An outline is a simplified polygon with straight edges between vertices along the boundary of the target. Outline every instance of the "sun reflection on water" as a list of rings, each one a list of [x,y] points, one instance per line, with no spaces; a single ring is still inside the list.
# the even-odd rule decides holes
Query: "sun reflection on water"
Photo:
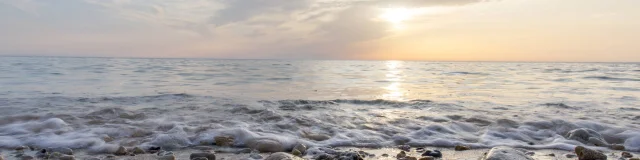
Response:
[[[402,101],[404,101],[405,92],[403,91],[407,90],[403,88],[402,82],[404,81],[404,77],[403,72],[400,68],[404,65],[402,61],[387,61],[386,64],[387,68],[386,79],[384,79],[390,83],[390,84],[386,86],[382,87],[385,91],[385,94],[382,95],[383,100],[384,99]]]

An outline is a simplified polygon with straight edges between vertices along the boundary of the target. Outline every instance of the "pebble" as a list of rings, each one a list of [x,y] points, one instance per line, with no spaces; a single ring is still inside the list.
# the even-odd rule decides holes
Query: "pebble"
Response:
[[[529,156],[532,156],[536,153],[534,152],[531,151],[524,153]]]
[[[134,151],[131,151],[135,154],[145,154],[145,151],[142,149],[138,147],[134,147],[132,150]]]
[[[189,160],[209,160],[207,158],[203,157],[198,157],[194,158]]]
[[[624,145],[616,144],[612,144],[614,145],[610,145],[609,148],[615,150],[625,150],[625,146]]]
[[[261,154],[256,153],[252,153],[251,155],[250,153],[250,157],[254,159],[263,159],[263,156],[259,155]]]
[[[295,156],[302,156],[302,154],[299,150],[295,149],[294,149],[291,154]]]
[[[574,158],[578,155],[572,154],[565,154],[564,156],[567,158]]]
[[[315,160],[334,160],[334,159],[331,155],[327,154],[322,154],[320,155],[316,157],[315,156]]]
[[[256,139],[252,140],[248,143],[249,148],[260,151],[261,152],[281,152],[285,150],[283,144],[276,140],[265,138],[261,138],[263,139]]]
[[[154,154],[152,153],[156,153],[160,151],[161,149],[161,147],[157,147],[153,146],[149,148],[148,151],[148,152]]]
[[[215,154],[213,153],[193,153],[191,154],[189,159],[195,159],[193,158],[203,157],[208,159],[209,160],[215,160],[216,158]]]
[[[442,157],[442,153],[438,150],[432,150],[434,151],[428,150],[426,150],[421,156],[425,157],[428,156],[434,157],[436,158],[440,158]]]
[[[46,149],[42,149],[36,153],[36,157],[41,158],[46,158],[47,154],[47,153]]]
[[[470,148],[471,147],[460,145],[456,145],[455,147],[455,151],[460,151],[469,150]]]
[[[168,155],[166,156],[159,156],[158,155],[157,160],[176,160],[176,157],[173,155]]]
[[[411,147],[408,145],[401,145],[397,147],[399,148],[398,149],[408,152],[409,152]]]
[[[214,137],[215,144],[218,146],[231,146],[234,142],[234,138],[229,136],[218,136]]]
[[[343,152],[338,155],[337,159],[340,160],[362,160],[367,157],[365,157],[356,152],[348,151],[350,152]]]
[[[305,153],[307,149],[307,147],[303,144],[300,143],[296,145],[293,150],[297,150],[301,152],[301,153]]]
[[[582,146],[576,146],[574,150],[580,160],[606,160],[607,158],[608,157],[604,154],[600,152],[586,148]]]
[[[328,135],[316,133],[312,133],[304,131],[302,134],[302,136],[308,139],[314,140],[317,141],[322,141],[330,139],[331,137]]]
[[[385,153],[385,154],[380,155],[383,157],[388,157],[389,155]]]
[[[418,160],[435,160],[435,157],[429,156],[425,156],[423,157],[422,157]]]
[[[237,150],[233,153],[237,154],[246,153],[251,153],[252,151],[252,150],[248,148],[244,148],[242,149]]]
[[[532,160],[534,159],[526,155],[522,152],[514,149],[510,147],[506,147],[502,146],[500,147],[495,147],[490,150],[482,159],[483,160]]]
[[[556,155],[553,153],[551,153],[546,156],[550,156],[554,157]]]
[[[419,160],[415,157],[414,157],[408,156],[410,157],[405,157],[406,160]]]
[[[420,147],[415,149],[417,150],[415,151],[420,152],[424,152],[425,150],[425,149]]]
[[[632,158],[633,156],[631,153],[627,152],[622,152],[621,155],[623,158]]]
[[[402,151],[396,155],[396,158],[402,158],[406,157],[406,155],[405,151]]]
[[[59,156],[59,160],[75,160],[75,157],[71,155],[64,155],[60,157]]]
[[[121,146],[116,150],[118,151],[114,152],[114,155],[121,156],[127,155],[127,152],[125,147]]]
[[[20,147],[16,147],[15,150],[18,151],[22,151],[30,147],[24,146],[18,146]]]
[[[567,139],[575,140],[580,142],[584,144],[591,144],[597,146],[606,146],[608,145],[601,135],[595,131],[590,129],[585,128],[582,128],[578,129],[572,130],[568,132],[566,137],[568,137]]]

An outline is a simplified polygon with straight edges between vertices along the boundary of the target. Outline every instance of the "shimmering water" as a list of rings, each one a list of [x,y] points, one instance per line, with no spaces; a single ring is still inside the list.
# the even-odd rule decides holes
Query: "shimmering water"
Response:
[[[110,150],[119,145],[136,146],[155,145],[177,148],[192,146],[221,134],[237,135],[240,140],[261,137],[276,137],[286,145],[302,142],[314,146],[344,146],[379,147],[396,145],[399,139],[407,139],[411,145],[426,145],[449,146],[460,144],[482,147],[505,145],[535,148],[570,149],[579,142],[566,139],[565,134],[572,129],[587,128],[600,132],[609,143],[623,144],[632,150],[640,150],[640,63],[519,63],[471,62],[368,61],[250,60],[170,59],[70,58],[33,57],[0,57],[0,147],[31,145],[44,147],[63,146],[101,151]],[[330,140],[318,141],[305,138],[303,132],[329,135]],[[116,140],[108,142],[102,139],[108,136]],[[239,140],[238,146],[245,145]]]

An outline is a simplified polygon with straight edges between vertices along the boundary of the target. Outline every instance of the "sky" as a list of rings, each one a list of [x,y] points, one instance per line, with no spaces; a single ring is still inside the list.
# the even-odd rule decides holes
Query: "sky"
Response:
[[[640,62],[640,9],[640,0],[0,0],[0,55],[25,56],[137,57],[181,58],[268,59],[336,59],[359,60],[418,60],[441,61],[495,61]]]

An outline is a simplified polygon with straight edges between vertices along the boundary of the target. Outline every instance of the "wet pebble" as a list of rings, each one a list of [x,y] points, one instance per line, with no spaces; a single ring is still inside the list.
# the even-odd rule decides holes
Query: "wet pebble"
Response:
[[[615,144],[611,145],[608,147],[614,150],[625,150],[625,146],[623,145],[618,144]]]
[[[121,146],[114,152],[114,155],[121,156],[127,155],[127,151],[125,147]]]
[[[134,147],[132,150],[133,153],[136,154],[145,154],[145,151],[142,149],[138,147]]]
[[[441,158],[442,157],[442,153],[438,150],[432,150],[434,151],[428,150],[427,150],[420,156],[429,156],[437,158]]]
[[[252,149],[257,150],[261,152],[281,152],[285,150],[283,144],[277,140],[265,138],[260,138],[262,139],[256,139],[252,140],[248,143],[248,147]]]
[[[281,152],[276,152],[278,153],[274,153],[267,157],[265,160],[291,160],[296,158],[292,155],[287,153]]]
[[[405,151],[402,151],[396,155],[396,158],[402,158],[406,157],[406,155]]]
[[[189,160],[209,160],[207,158],[203,157],[198,157],[194,158]]]
[[[429,156],[425,156],[423,157],[422,157],[418,160],[435,160],[435,157]]]
[[[298,144],[294,147],[294,150],[297,150],[301,152],[301,153],[305,153],[307,149],[307,147],[303,144],[300,143]]]
[[[176,157],[173,155],[168,155],[166,156],[159,156],[158,155],[157,160],[176,160]]]
[[[621,155],[623,158],[632,158],[633,156],[631,153],[627,152],[622,152]]]
[[[401,145],[397,147],[399,148],[398,149],[408,152],[409,152],[411,147],[408,145]]]
[[[190,155],[190,159],[192,159],[202,157],[207,158],[209,160],[215,160],[216,157],[214,153],[193,153]]]
[[[456,145],[454,149],[456,150],[454,151],[463,151],[471,149],[469,148],[471,147],[460,145]]]
[[[233,145],[234,141],[234,138],[229,136],[217,136],[215,137],[214,138],[215,144],[218,146],[229,146]]]
[[[153,154],[159,152],[161,149],[161,147],[153,146],[151,147],[149,147],[148,152]]]
[[[532,156],[536,153],[534,152],[531,151],[524,153],[529,156]]]
[[[407,156],[409,157],[406,157],[403,159],[408,160],[419,160],[415,157]]]
[[[600,152],[586,148],[582,146],[577,146],[574,150],[580,160],[606,160],[607,158],[608,157],[604,154]]]
[[[553,153],[551,153],[546,156],[550,156],[554,157],[556,155]]]
[[[415,149],[417,150],[415,151],[419,152],[423,152],[426,150],[424,148],[420,147]]]
[[[383,157],[388,157],[389,155],[385,153],[385,154],[380,155]]]

